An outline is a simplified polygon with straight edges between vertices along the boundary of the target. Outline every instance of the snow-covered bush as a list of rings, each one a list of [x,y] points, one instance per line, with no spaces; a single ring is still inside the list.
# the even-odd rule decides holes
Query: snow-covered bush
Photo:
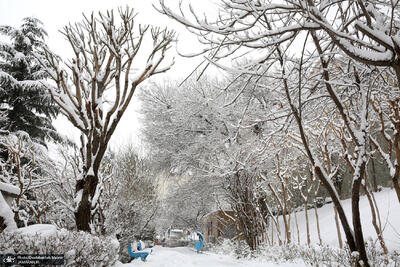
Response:
[[[52,225],[33,225],[11,232],[3,232],[0,236],[0,254],[10,253],[31,254],[63,254],[65,257],[65,266],[113,266],[118,259],[119,248],[119,244],[117,240],[110,237],[101,237],[82,232],[74,232],[63,229],[58,229]]]
[[[218,254],[224,255],[228,255],[233,256],[239,258],[246,258],[252,255],[252,251],[251,251],[249,246],[247,245],[245,241],[240,241],[228,239],[220,238],[222,239],[217,239],[217,241],[215,244],[211,243],[206,243],[205,247],[209,250]]]
[[[330,266],[334,267],[345,266],[354,266],[355,257],[356,255],[351,256],[349,249],[341,249],[337,247],[333,247],[326,245],[318,245],[309,247],[305,246],[300,246],[293,244],[282,246],[271,246],[264,244],[260,246],[255,251],[251,251],[247,244],[243,241],[235,241],[224,239],[214,245],[210,245],[210,250],[216,253],[224,255],[232,255],[238,258],[252,258],[263,259],[277,263],[288,262],[303,262],[309,266]],[[395,267],[400,265],[400,253],[396,251],[390,252],[389,254],[385,255],[379,245],[371,241],[367,241],[366,248],[370,266],[374,267],[385,266],[391,266]]]

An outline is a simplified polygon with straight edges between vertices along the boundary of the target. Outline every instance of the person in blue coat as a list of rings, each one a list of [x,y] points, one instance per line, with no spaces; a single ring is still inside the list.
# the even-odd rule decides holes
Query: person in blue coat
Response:
[[[197,251],[197,253],[200,253],[204,246],[204,242],[205,240],[203,235],[199,232],[196,233],[199,238],[199,239],[197,242],[196,240],[195,247]]]

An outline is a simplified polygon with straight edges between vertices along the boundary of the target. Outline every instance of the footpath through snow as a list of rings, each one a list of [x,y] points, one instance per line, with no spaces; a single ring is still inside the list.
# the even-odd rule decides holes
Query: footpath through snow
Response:
[[[114,267],[132,267],[136,266],[151,267],[221,267],[296,267],[300,267],[305,266],[304,263],[286,263],[276,264],[260,259],[249,260],[247,259],[235,259],[235,257],[231,255],[222,255],[206,252],[199,254],[190,248],[186,247],[168,248],[159,246],[153,247],[153,253],[147,257],[147,261],[145,262],[138,260],[134,260],[130,263],[126,264],[119,263]]]

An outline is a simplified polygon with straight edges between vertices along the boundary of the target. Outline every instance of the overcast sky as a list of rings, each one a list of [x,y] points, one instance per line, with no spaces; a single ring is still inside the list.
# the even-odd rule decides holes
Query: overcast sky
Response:
[[[158,5],[158,0],[0,0],[0,25],[10,25],[18,28],[22,19],[28,16],[34,16],[42,21],[48,34],[48,38],[47,43],[53,51],[65,58],[70,57],[70,48],[59,31],[65,24],[82,21],[82,13],[89,14],[94,11],[96,12],[128,5],[134,8],[138,14],[136,21],[143,24],[150,24],[174,29],[179,35],[178,50],[182,52],[193,52],[201,49],[196,38],[192,35],[181,25],[159,13],[153,8],[152,4]],[[111,142],[113,147],[127,143],[136,138],[138,121],[135,112],[136,101],[133,100],[128,110],[121,121]],[[181,80],[191,72],[202,59],[198,58],[193,59],[182,58],[176,55],[175,59],[175,64],[170,71],[157,77],[157,80],[166,79],[174,79]],[[196,11],[209,14],[213,14],[216,7],[213,0],[186,0],[186,3],[192,3]],[[65,119],[60,118],[55,121],[55,125],[63,134],[79,136],[79,132],[73,130],[73,126]],[[177,7],[179,0],[164,0],[168,6]],[[169,53],[176,54],[175,48]]]

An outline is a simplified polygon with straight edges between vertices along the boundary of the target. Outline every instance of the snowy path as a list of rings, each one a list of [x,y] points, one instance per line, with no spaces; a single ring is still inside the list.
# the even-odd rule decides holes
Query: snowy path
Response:
[[[142,262],[141,260],[135,260],[127,264],[117,264],[116,267],[132,267],[136,266],[149,267],[211,267],[278,267],[276,266],[285,267],[305,266],[304,264],[294,263],[277,264],[259,260],[248,260],[244,259],[238,260],[233,257],[235,256],[224,255],[220,255],[208,252],[202,254],[198,254],[193,250],[186,247],[168,248],[157,246],[153,249],[153,253],[149,255],[146,262]]]

